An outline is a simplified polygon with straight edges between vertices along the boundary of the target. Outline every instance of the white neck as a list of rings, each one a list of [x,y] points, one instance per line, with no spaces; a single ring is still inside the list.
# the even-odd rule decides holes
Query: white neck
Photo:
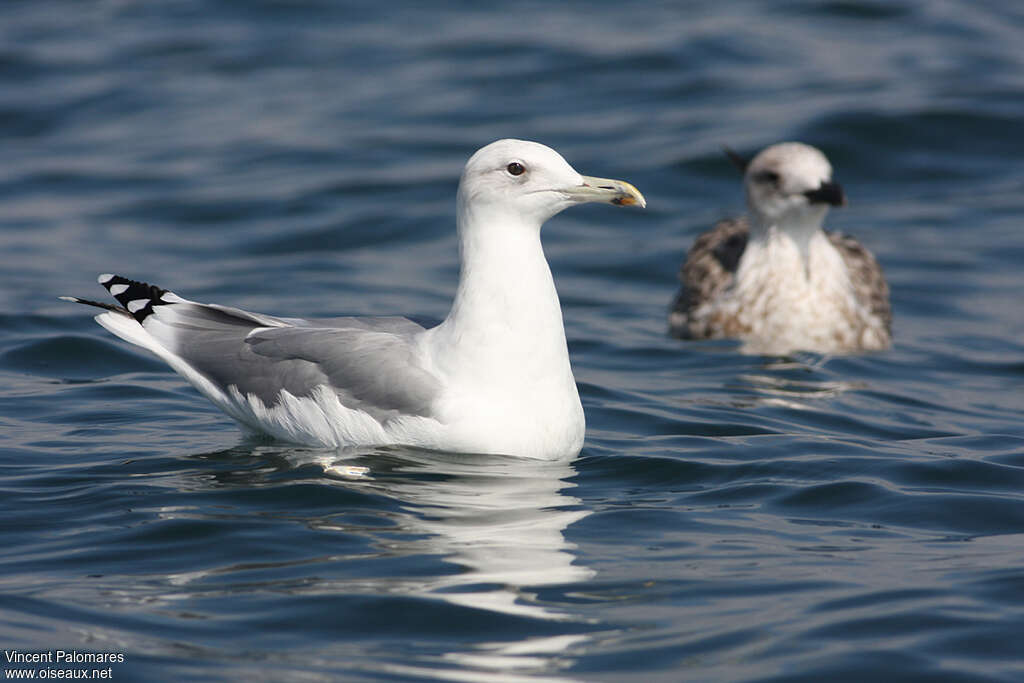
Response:
[[[762,216],[754,212],[751,213],[751,240],[757,242],[764,242],[783,237],[788,237],[795,244],[807,266],[809,246],[813,237],[822,232],[826,210],[811,210],[773,218]]]
[[[445,391],[437,406],[440,419],[447,424],[447,439],[470,451],[512,453],[544,458],[561,458],[578,454],[584,439],[585,421],[569,360],[558,295],[540,243],[540,225],[481,209],[469,216],[460,205],[459,224],[461,263],[460,281],[450,313],[443,323],[424,334],[431,369],[445,379]]]
[[[446,374],[473,373],[487,375],[493,382],[529,382],[536,378],[565,373],[571,378],[560,304],[549,267],[545,259],[540,239],[540,226],[520,217],[482,207],[469,208],[460,201],[459,224],[461,267],[459,284],[450,313],[437,330],[438,339],[448,351],[436,359]]]

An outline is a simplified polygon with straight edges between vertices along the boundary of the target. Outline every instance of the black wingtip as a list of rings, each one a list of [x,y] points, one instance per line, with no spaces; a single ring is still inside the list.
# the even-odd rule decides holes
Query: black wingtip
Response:
[[[745,174],[747,168],[749,164],[749,160],[738,153],[730,147],[723,144],[722,149],[727,158],[740,170],[740,172]]]
[[[162,298],[169,291],[151,284],[122,277],[117,275],[104,273],[98,277],[98,281],[118,302],[125,311],[141,323],[154,312],[154,306],[168,304]]]

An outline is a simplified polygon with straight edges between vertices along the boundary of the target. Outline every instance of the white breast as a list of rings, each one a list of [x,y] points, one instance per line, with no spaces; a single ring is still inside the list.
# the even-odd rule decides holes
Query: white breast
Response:
[[[756,353],[787,353],[797,349],[824,353],[856,349],[862,320],[866,313],[856,301],[844,261],[823,232],[818,231],[809,238],[804,255],[792,237],[772,230],[763,238],[749,243],[737,270],[735,286],[727,305],[733,307],[740,327],[745,331],[741,336],[746,343],[744,350]]]

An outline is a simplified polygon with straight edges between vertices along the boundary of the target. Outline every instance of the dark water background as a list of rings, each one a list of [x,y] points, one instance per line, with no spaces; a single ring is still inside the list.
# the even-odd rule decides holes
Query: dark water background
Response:
[[[122,652],[114,680],[859,681],[1011,681],[1024,679],[1024,163],[1024,8],[1009,2],[622,2],[417,3],[4,0],[0,8],[0,636],[3,649]],[[443,318],[456,282],[453,198],[461,165],[476,148],[501,136],[534,139],[556,147],[582,173],[632,180],[650,200],[647,212],[583,206],[555,218],[544,230],[588,423],[587,445],[575,463],[549,464],[388,449],[354,455],[371,476],[350,480],[323,473],[336,454],[241,442],[237,428],[165,367],[99,329],[85,309],[56,301],[61,294],[102,297],[94,276],[112,271],[162,284],[188,297],[285,315],[406,314]],[[852,202],[828,220],[874,249],[891,280],[896,321],[893,351],[855,358],[741,356],[730,343],[685,344],[665,337],[664,317],[682,252],[713,220],[743,210],[738,178],[719,150],[724,142],[746,152],[788,138],[823,147]]]

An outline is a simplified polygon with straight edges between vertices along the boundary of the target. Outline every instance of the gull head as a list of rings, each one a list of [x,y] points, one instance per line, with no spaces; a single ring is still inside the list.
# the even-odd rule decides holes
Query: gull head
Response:
[[[820,227],[830,206],[845,206],[845,197],[839,184],[832,180],[832,168],[824,154],[816,148],[799,142],[785,142],[767,147],[746,164],[736,154],[729,153],[735,162],[744,164],[744,178],[748,207],[755,221],[765,227],[773,225],[785,230],[788,226]]]
[[[579,175],[553,148],[534,142],[504,138],[479,149],[467,162],[459,184],[458,200],[460,216],[477,213],[509,218],[539,227],[544,221],[572,205],[589,202],[645,206],[645,199],[637,189],[625,181]]]

